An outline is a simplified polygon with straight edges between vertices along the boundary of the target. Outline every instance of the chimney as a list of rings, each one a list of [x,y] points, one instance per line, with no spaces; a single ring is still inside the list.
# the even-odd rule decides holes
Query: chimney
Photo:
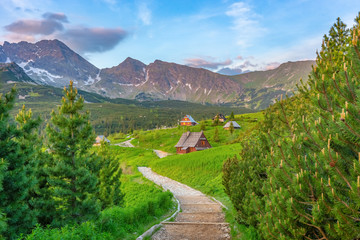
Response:
[[[188,138],[190,134],[190,131],[187,131],[186,135],[187,135]]]

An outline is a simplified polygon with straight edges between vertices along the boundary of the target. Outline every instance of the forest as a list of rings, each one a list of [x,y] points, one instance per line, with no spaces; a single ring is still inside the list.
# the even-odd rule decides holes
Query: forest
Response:
[[[265,111],[264,120],[242,143],[243,147],[239,157],[228,158],[223,167],[223,182],[226,192],[230,197],[238,213],[237,218],[239,222],[257,229],[260,239],[358,239],[360,235],[360,99],[360,14],[355,20],[356,24],[350,29],[339,19],[324,37],[321,49],[317,54],[317,59],[307,83],[298,86],[299,94],[289,98],[283,98]]]

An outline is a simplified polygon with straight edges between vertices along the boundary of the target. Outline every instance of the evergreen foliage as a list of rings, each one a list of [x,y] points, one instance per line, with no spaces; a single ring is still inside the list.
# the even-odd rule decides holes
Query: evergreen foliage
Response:
[[[201,131],[205,131],[206,129],[206,125],[204,121],[203,120],[200,124],[200,129]]]
[[[218,128],[215,128],[214,136],[213,137],[213,141],[215,142],[219,142],[220,141]]]
[[[253,136],[246,141],[240,159],[234,158],[228,159],[223,167],[223,180],[226,192],[232,200],[239,213],[239,221],[257,228],[263,239],[356,239],[360,237],[360,143],[360,37],[359,17],[357,17],[357,24],[350,30],[339,19],[331,29],[328,36],[325,35],[321,50],[317,55],[317,60],[309,79],[308,85],[299,87],[300,94],[292,98],[279,101],[266,111],[265,119]]]
[[[235,119],[234,113],[232,111],[231,114],[229,118],[229,121],[234,121]]]
[[[120,179],[122,172],[121,166],[120,165],[120,161],[114,158],[112,154],[110,153],[108,143],[102,140],[98,154],[101,156],[100,164],[101,168],[99,172],[99,187],[98,185],[99,190],[98,197],[101,201],[103,208],[121,205],[123,197],[120,189],[121,185]]]
[[[0,157],[1,161],[0,168],[0,179],[4,182],[0,194],[0,208],[5,213],[0,215],[0,230],[4,230],[6,225],[6,231],[3,232],[4,236],[10,239],[14,238],[19,234],[28,232],[36,223],[36,212],[31,206],[30,195],[30,191],[35,187],[36,181],[33,174],[34,170],[34,164],[31,159],[33,152],[32,145],[26,146],[26,140],[33,130],[40,122],[31,120],[31,112],[26,113],[24,109],[20,112],[16,119],[19,123],[18,127],[10,121],[9,112],[13,108],[16,92],[15,87],[10,92],[0,99]],[[20,117],[26,115],[27,122],[21,122]],[[6,214],[7,226],[4,221],[4,214]]]
[[[56,211],[51,213],[53,220],[52,224],[55,226],[61,226],[67,223],[79,223],[97,217],[100,210],[100,204],[96,197],[98,193],[98,181],[97,176],[99,169],[99,165],[97,156],[88,152],[96,139],[89,121],[89,112],[85,113],[81,112],[85,103],[83,97],[78,97],[77,90],[71,81],[68,89],[64,87],[64,96],[62,100],[62,104],[58,109],[58,113],[52,112],[51,117],[51,121],[52,125],[48,125],[47,129],[49,141],[49,149],[54,160],[48,169],[49,181]]]
[[[232,135],[234,131],[235,130],[233,124],[232,120],[230,123],[229,130]]]

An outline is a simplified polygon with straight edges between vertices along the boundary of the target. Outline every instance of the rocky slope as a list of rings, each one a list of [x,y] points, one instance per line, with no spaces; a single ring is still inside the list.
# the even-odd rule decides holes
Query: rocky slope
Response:
[[[101,80],[94,84],[92,89],[101,93],[115,97],[132,98],[172,99],[189,101],[194,102],[206,102],[219,103],[231,101],[234,96],[242,93],[242,86],[226,76],[220,75],[204,69],[193,68],[186,66],[157,60],[153,63],[146,65],[137,60],[127,58],[124,62],[117,66],[109,69],[102,70],[100,76]]]
[[[2,49],[6,57],[7,61],[11,61],[15,62],[24,69],[25,72],[34,80],[39,83],[54,86],[61,87],[68,84],[71,78],[80,87],[92,84],[95,80],[100,70],[94,66],[69,48],[63,43],[57,40],[43,40],[33,44],[24,41],[17,43],[4,42]],[[1,48],[0,51],[0,61],[5,59],[1,57]]]
[[[35,84],[35,82],[25,73],[21,67],[20,67],[15,63],[0,63],[0,82],[3,83],[10,84],[20,82],[30,83]]]
[[[0,62],[8,62],[12,61],[18,64],[30,78],[39,84],[61,87],[68,84],[71,79],[78,88],[112,98],[122,98],[144,100],[181,100],[202,103],[211,103],[237,105],[259,109],[268,106],[277,97],[284,93],[290,92],[295,89],[295,85],[301,77],[306,80],[311,68],[312,61],[288,63],[282,64],[279,68],[268,71],[246,73],[233,76],[227,76],[199,68],[194,68],[182,65],[157,60],[147,65],[135,59],[128,58],[117,66],[111,68],[99,69],[73,51],[63,43],[57,40],[43,40],[36,43],[29,43],[24,41],[17,43],[4,42],[3,46],[0,45]]]

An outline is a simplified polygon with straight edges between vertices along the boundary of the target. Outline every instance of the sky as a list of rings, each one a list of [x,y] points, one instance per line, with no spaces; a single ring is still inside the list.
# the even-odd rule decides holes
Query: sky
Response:
[[[0,0],[0,43],[25,41],[34,42],[44,39],[59,39],[98,68],[114,67],[129,57],[134,58],[148,64],[157,59],[195,67],[201,67],[214,71],[224,68],[237,72],[272,69],[287,61],[312,60],[316,58],[316,51],[320,49],[323,35],[328,33],[338,16],[349,26],[353,25],[354,19],[360,10],[360,0],[246,0],[242,1],[224,0]]]

